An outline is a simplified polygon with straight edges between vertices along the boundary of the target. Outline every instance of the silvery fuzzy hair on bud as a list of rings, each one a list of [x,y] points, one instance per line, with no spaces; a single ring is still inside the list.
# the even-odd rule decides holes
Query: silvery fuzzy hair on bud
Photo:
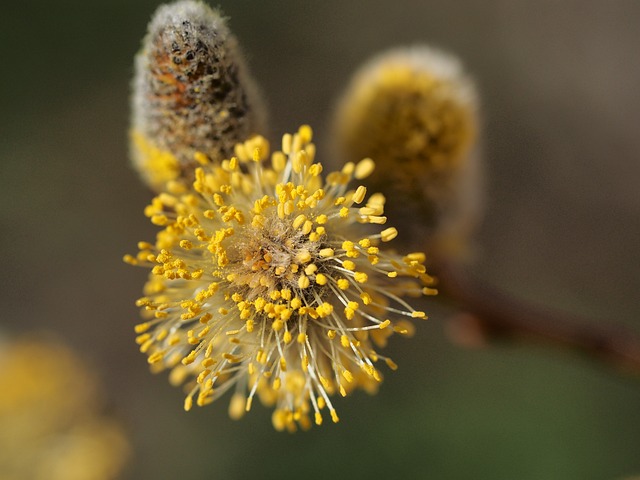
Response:
[[[194,159],[196,152],[206,155],[209,160],[216,162],[231,157],[234,145],[262,131],[265,121],[264,108],[257,88],[246,66],[237,41],[227,26],[221,14],[200,2],[187,0],[161,6],[155,13],[149,25],[141,50],[136,57],[132,104],[132,150],[133,162],[144,178],[156,188],[152,179],[154,173],[146,170],[158,167],[150,158],[161,151],[175,160],[174,170],[177,177],[190,178],[196,163]]]
[[[340,159],[354,162],[363,157],[371,157],[376,163],[376,170],[368,180],[367,186],[395,200],[387,211],[409,235],[413,248],[424,248],[464,254],[482,211],[480,159],[476,142],[479,128],[478,97],[474,84],[456,57],[425,45],[396,48],[380,54],[368,61],[356,72],[338,104],[334,119],[334,147]]]

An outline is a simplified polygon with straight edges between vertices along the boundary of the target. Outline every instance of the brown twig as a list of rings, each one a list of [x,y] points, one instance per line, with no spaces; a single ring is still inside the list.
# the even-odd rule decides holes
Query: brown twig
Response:
[[[439,279],[439,289],[444,296],[452,300],[463,313],[458,318],[457,332],[468,329],[468,336],[490,340],[523,340],[532,341],[574,351],[606,363],[631,374],[640,375],[640,334],[625,328],[607,323],[592,323],[567,315],[531,305],[510,297],[475,280],[457,265],[447,263],[437,265],[436,271]]]

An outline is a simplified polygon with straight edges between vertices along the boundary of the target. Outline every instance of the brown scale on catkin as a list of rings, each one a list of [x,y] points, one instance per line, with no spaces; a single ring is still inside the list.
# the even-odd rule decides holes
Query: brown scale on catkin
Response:
[[[163,189],[167,181],[178,179],[191,180],[195,169],[200,163],[208,161],[218,162],[232,156],[234,145],[263,130],[264,120],[263,106],[257,89],[248,71],[236,40],[226,25],[220,14],[202,3],[193,1],[183,1],[160,7],[151,20],[142,48],[135,60],[135,78],[133,83],[132,154],[134,164],[148,184],[157,191]]]

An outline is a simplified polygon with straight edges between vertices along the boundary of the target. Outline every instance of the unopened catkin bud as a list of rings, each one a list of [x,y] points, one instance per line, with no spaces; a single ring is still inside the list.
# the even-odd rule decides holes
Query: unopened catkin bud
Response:
[[[368,180],[368,186],[385,194],[390,200],[385,210],[413,246],[451,252],[464,250],[479,216],[480,173],[475,143],[478,129],[477,96],[473,83],[464,73],[457,59],[425,45],[388,51],[367,62],[354,76],[339,104],[334,124],[337,154],[347,162],[369,157],[375,161],[376,169]]]
[[[155,190],[162,190],[169,180],[190,180],[197,165],[208,162],[219,162],[232,156],[234,145],[262,131],[264,123],[264,108],[256,86],[248,71],[236,40],[220,13],[197,1],[181,1],[159,7],[151,21],[141,49],[135,60],[135,77],[133,83],[131,141],[132,161],[144,180]]]

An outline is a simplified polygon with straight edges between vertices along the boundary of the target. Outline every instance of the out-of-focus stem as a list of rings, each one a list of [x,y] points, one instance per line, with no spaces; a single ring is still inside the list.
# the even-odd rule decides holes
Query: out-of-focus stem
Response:
[[[474,279],[459,266],[452,263],[439,263],[436,270],[439,281],[439,290],[444,296],[453,301],[462,313],[451,320],[456,323],[451,330],[457,332],[455,336],[471,339],[514,341],[530,341],[576,352],[614,367],[627,373],[640,376],[640,334],[624,327],[607,322],[595,323],[569,315],[532,305],[509,296]]]

